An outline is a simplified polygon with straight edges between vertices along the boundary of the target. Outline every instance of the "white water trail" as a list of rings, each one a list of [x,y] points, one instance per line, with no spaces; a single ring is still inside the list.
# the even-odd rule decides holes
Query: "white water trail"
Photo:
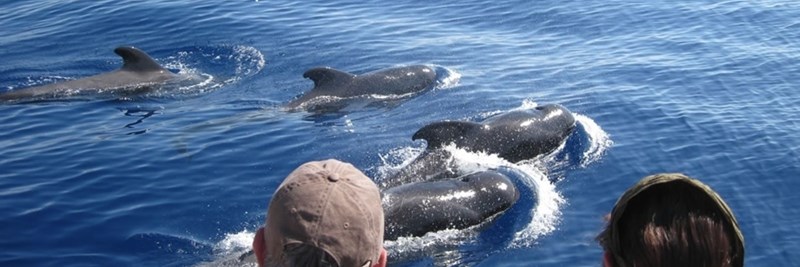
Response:
[[[575,113],[574,116],[576,120],[583,128],[585,130],[589,140],[589,147],[584,152],[581,161],[581,167],[586,167],[590,164],[600,159],[606,150],[613,145],[613,141],[610,138],[609,134],[604,131],[594,120],[584,115]]]

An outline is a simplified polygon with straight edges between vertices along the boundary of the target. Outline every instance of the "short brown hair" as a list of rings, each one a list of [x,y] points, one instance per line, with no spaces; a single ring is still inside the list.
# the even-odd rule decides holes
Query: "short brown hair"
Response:
[[[714,191],[700,182],[680,174],[661,174],[646,177],[625,193],[616,204],[608,226],[597,238],[602,247],[612,255],[612,266],[695,266],[718,267],[742,267],[744,258],[743,240],[736,221],[727,205]]]

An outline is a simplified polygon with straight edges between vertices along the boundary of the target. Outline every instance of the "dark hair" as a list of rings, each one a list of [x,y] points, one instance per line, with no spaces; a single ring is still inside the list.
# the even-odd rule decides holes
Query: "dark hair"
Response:
[[[630,199],[617,221],[611,221],[607,227],[597,238],[602,247],[612,255],[612,266],[692,266],[715,267],[742,267],[743,253],[736,244],[734,238],[737,234],[727,220],[726,216],[706,192],[686,182],[670,182],[655,185]],[[617,234],[617,241],[612,237],[612,227]]]
[[[337,267],[339,266],[335,259],[328,253],[318,247],[306,244],[289,244],[284,247],[284,261],[286,266],[297,266],[320,267]]]

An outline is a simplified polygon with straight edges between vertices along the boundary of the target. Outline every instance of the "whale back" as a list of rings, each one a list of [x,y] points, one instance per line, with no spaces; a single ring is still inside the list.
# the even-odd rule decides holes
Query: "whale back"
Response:
[[[516,110],[490,117],[478,123],[461,121],[445,121],[428,124],[417,131],[413,136],[413,140],[423,139],[427,141],[429,150],[437,149],[452,143],[460,148],[475,152],[479,151],[497,155],[511,162],[516,162],[554,151],[573,132],[576,122],[571,112],[562,106],[555,104],[541,106],[528,110]]]
[[[516,132],[519,138],[548,139],[556,139],[558,143],[572,133],[576,123],[575,119],[571,112],[563,106],[554,104],[539,106],[534,109],[526,110],[513,111],[489,118],[481,122],[496,131],[503,131],[509,133]]]
[[[118,55],[123,58],[123,65],[121,69],[122,70],[140,72],[159,71],[163,71],[167,70],[164,68],[154,60],[145,52],[134,47],[126,46],[115,48],[114,52]]]
[[[412,136],[412,140],[417,140],[421,139],[426,140],[428,149],[440,148],[445,145],[451,143],[456,143],[456,145],[460,145],[466,134],[470,132],[481,128],[483,125],[478,123],[459,121],[443,121],[429,124],[421,128]]]
[[[386,95],[400,95],[417,93],[434,87],[436,80],[436,73],[434,69],[425,65],[410,65],[412,66],[395,67],[358,75],[357,80],[358,86],[362,88],[361,91],[371,93]]]
[[[482,122],[493,130],[487,135],[495,138],[487,139],[485,135],[475,137],[483,139],[484,148],[493,153],[498,153],[500,157],[513,162],[517,162],[551,152],[560,146],[573,131],[575,127],[575,120],[571,112],[562,106],[556,104],[539,106],[534,109],[514,111],[486,119]]]
[[[514,204],[519,198],[519,192],[511,180],[503,174],[493,171],[483,171],[451,179],[410,183],[387,189],[382,192],[382,204],[384,208],[385,220],[385,240],[392,240],[406,236],[421,236],[428,232],[432,232],[447,229],[461,229],[482,223],[488,218],[506,210]]]

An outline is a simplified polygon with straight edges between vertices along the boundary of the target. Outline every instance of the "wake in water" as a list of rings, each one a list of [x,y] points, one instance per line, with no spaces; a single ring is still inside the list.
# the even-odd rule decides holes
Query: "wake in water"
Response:
[[[202,95],[258,74],[264,67],[266,63],[264,55],[255,47],[236,45],[234,46],[223,46],[193,47],[184,49],[175,55],[166,58],[164,66],[188,77],[193,77],[192,81],[185,81],[144,95],[145,97],[166,98],[184,98]]]

